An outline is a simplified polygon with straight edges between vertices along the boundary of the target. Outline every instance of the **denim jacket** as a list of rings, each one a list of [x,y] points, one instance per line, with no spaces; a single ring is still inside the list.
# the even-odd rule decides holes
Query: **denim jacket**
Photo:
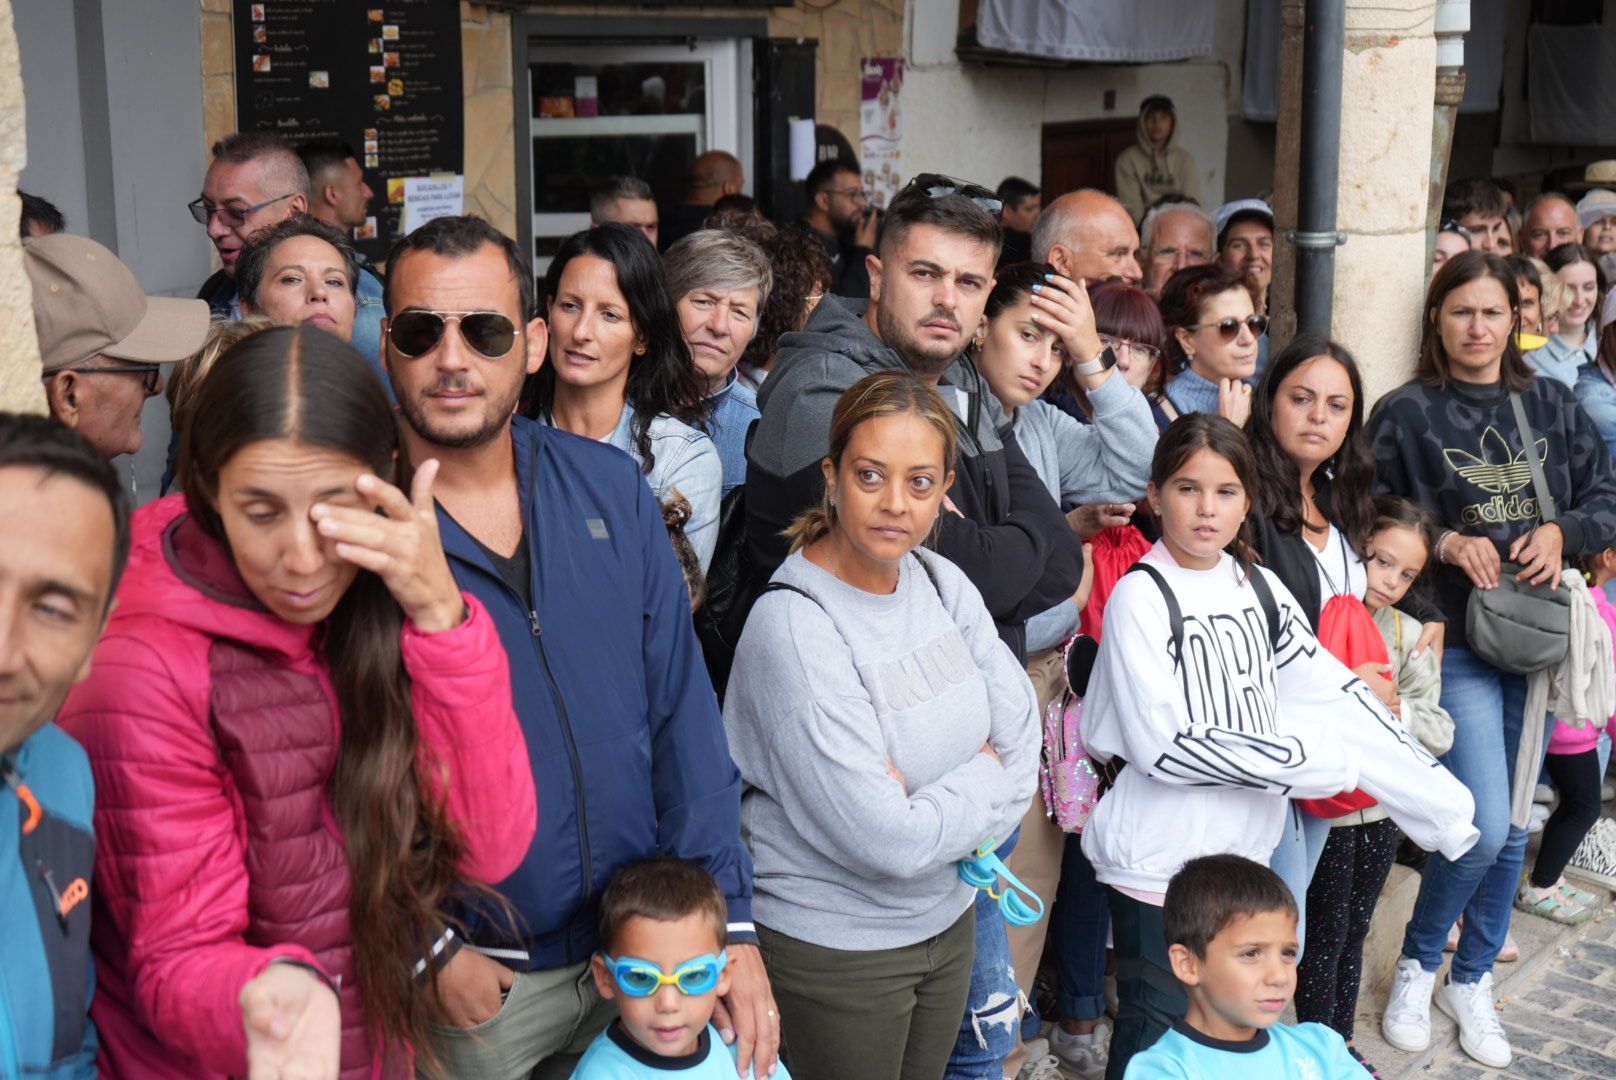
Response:
[[[1578,400],[1593,422],[1596,429],[1614,458],[1616,458],[1616,385],[1608,374],[1596,363],[1586,363],[1578,369],[1574,390]]]
[[[1538,375],[1558,380],[1567,387],[1575,388],[1579,377],[1579,371],[1583,366],[1594,362],[1597,352],[1597,333],[1589,332],[1580,346],[1573,346],[1558,335],[1551,335],[1546,343],[1541,347],[1526,353],[1524,358]]]
[[[650,441],[655,463],[645,477],[660,504],[667,501],[675,488],[691,505],[691,516],[683,529],[698,557],[704,574],[716,548],[719,507],[723,482],[723,470],[718,450],[706,435],[666,414],[659,414],[650,421]],[[643,467],[632,428],[633,414],[632,405],[625,401],[619,425],[604,441],[630,454]]]

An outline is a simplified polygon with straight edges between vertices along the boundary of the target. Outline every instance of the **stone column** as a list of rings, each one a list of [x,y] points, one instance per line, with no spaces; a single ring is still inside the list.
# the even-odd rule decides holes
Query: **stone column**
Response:
[[[17,194],[19,176],[26,163],[25,110],[18,43],[13,26],[11,0],[0,0],[0,411],[45,412],[45,398],[40,377],[41,365],[34,325],[30,287],[24,270],[18,228],[21,207]]]
[[[1436,76],[1432,5],[1424,0],[1345,0],[1346,14],[1338,219],[1336,228],[1347,235],[1347,243],[1337,248],[1332,335],[1353,353],[1361,367],[1370,402],[1410,377],[1417,352],[1428,256],[1425,235]],[[1282,13],[1280,86],[1299,88],[1297,93],[1282,94],[1277,132],[1275,272],[1271,303],[1276,346],[1294,334],[1294,250],[1283,238],[1296,224],[1304,3],[1300,0],[1285,0]]]

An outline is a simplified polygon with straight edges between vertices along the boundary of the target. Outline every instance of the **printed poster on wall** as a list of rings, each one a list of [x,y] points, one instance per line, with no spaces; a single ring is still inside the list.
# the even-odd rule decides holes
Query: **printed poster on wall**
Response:
[[[884,208],[904,183],[901,167],[902,126],[900,108],[900,96],[904,75],[904,60],[900,58],[862,58],[860,154],[864,185],[874,206]]]
[[[294,144],[333,137],[351,145],[374,194],[366,223],[355,231],[356,246],[371,260],[382,260],[406,223],[405,180],[460,173],[463,167],[464,120],[459,5],[451,0],[235,0],[233,6],[236,66],[237,124],[241,131],[273,131]]]

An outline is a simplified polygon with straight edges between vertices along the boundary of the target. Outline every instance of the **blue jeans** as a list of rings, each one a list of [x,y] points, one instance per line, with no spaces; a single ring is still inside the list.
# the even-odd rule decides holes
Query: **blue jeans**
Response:
[[[965,1014],[943,1080],[1003,1080],[1004,1064],[1016,1044],[1021,1015],[1020,992],[1014,977],[1005,921],[997,901],[980,889],[976,896],[976,950]]]
[[[1321,856],[1330,831],[1329,820],[1307,813],[1294,801],[1288,801],[1286,809],[1285,830],[1270,859],[1270,868],[1283,879],[1295,899],[1298,910],[1297,939],[1299,944],[1298,961],[1302,955],[1300,949],[1306,938],[1306,896],[1308,887]]]
[[[1419,961],[1427,973],[1439,970],[1449,929],[1462,912],[1465,923],[1449,976],[1453,982],[1474,983],[1491,970],[1508,930],[1514,896],[1521,877],[1528,832],[1510,823],[1511,786],[1516,756],[1520,749],[1527,680],[1499,671],[1465,648],[1448,646],[1443,656],[1441,702],[1455,722],[1453,747],[1439,759],[1472,793],[1475,803],[1474,824],[1481,834],[1477,844],[1456,862],[1432,852],[1423,872],[1419,894],[1405,933],[1402,955]],[[1524,749],[1542,759],[1553,723],[1546,725],[1542,744]]]
[[[1061,875],[1055,904],[1051,914],[1050,943],[1054,950],[1054,967],[1057,978],[1058,1018],[1068,1020],[1096,1020],[1105,1013],[1104,986],[1107,944],[1110,918],[1105,889],[1097,880],[1093,867],[1082,851],[1079,834],[1067,836],[1063,852]]]

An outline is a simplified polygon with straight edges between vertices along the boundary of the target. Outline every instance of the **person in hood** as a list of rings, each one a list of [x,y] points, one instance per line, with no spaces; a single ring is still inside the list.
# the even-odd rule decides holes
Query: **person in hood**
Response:
[[[759,393],[760,414],[747,451],[746,532],[751,563],[766,578],[788,555],[783,531],[805,510],[820,503],[825,481],[822,470],[833,408],[842,393],[864,376],[881,370],[908,370],[938,387],[961,421],[962,449],[955,482],[948,492],[932,549],[958,565],[982,595],[1001,636],[1024,664],[1026,619],[1074,595],[1082,576],[1082,545],[1017,443],[1011,422],[973,362],[963,353],[982,318],[993,283],[1001,229],[993,213],[962,192],[909,186],[891,202],[877,257],[871,259],[871,299],[866,309],[827,295],[802,330],[782,337],[774,371]],[[1079,365],[1102,363],[1107,353],[1069,358]]]
[[[1164,95],[1152,95],[1141,104],[1136,145],[1125,149],[1116,159],[1114,175],[1116,194],[1137,224],[1149,207],[1166,195],[1184,195],[1199,202],[1200,183],[1193,157],[1184,147],[1172,145],[1176,130],[1176,113],[1172,100]]]
[[[309,326],[258,333],[222,356],[201,386],[183,454],[185,493],[150,504],[135,516],[130,567],[89,677],[69,695],[58,720],[87,751],[98,790],[92,936],[98,986],[93,1006],[104,1074],[128,1079],[295,1075],[361,1080],[435,1066],[427,1040],[429,986],[460,943],[446,916],[449,901],[517,866],[536,829],[536,794],[493,617],[455,583],[439,538],[432,491],[438,463],[421,462],[406,493],[393,485],[400,436],[382,384],[353,347]]]

